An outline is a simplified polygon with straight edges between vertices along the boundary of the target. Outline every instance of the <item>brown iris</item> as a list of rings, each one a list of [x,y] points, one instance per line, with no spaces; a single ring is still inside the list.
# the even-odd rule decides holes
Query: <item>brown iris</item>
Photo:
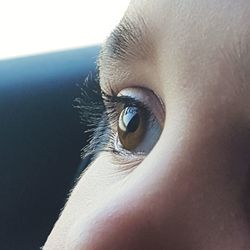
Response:
[[[142,140],[144,136],[146,128],[146,121],[144,112],[137,107],[127,107],[120,113],[118,125],[118,133],[119,139],[123,147],[127,150],[134,150],[139,144]]]

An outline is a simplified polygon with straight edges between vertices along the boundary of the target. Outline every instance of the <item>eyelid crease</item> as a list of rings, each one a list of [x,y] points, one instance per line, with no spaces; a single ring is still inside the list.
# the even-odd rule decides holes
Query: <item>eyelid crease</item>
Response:
[[[112,114],[112,110],[115,109],[117,110],[117,109],[114,105],[118,106],[122,105],[122,109],[125,107],[131,106],[135,106],[141,108],[145,110],[150,114],[152,113],[146,104],[145,104],[141,101],[133,97],[126,95],[109,95],[104,92],[102,92],[102,94],[105,107],[106,105],[107,111],[111,111],[109,114],[109,112],[106,114],[110,115]],[[122,111],[120,110],[118,108],[118,112]]]

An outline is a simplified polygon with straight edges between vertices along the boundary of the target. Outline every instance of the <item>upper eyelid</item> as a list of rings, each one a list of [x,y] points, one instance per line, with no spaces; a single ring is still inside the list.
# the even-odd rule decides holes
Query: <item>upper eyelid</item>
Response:
[[[106,111],[111,111],[112,114],[112,111],[117,110],[115,106],[119,104],[121,104],[125,106],[136,106],[143,109],[149,114],[152,116],[154,116],[149,107],[141,101],[133,97],[122,95],[123,96],[112,95],[110,96],[103,92],[103,99],[105,106],[110,110],[106,110]],[[109,116],[109,112],[107,113]],[[115,114],[116,116],[119,114]]]
[[[152,90],[145,87],[128,87],[120,91],[118,95],[123,95],[131,97],[138,101],[139,106],[143,107],[145,109],[155,117],[156,117],[160,124],[162,128],[163,128],[165,121],[165,116],[166,112],[164,103],[163,103],[161,98]]]

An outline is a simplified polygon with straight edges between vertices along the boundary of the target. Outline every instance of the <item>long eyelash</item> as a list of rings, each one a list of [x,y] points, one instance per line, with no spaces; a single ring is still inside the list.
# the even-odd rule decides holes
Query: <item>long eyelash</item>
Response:
[[[117,152],[114,147],[114,143],[108,143],[115,140],[115,135],[111,128],[113,124],[116,125],[119,113],[124,107],[129,106],[135,106],[143,108],[149,115],[150,113],[147,107],[140,102],[131,97],[125,96],[117,96],[113,93],[110,95],[102,91],[101,90],[97,79],[93,79],[91,74],[86,79],[82,84],[78,86],[81,92],[80,96],[74,100],[73,107],[79,111],[80,119],[81,123],[87,126],[87,130],[84,132],[88,135],[87,144],[81,151],[81,158],[89,157],[93,160],[100,152],[104,151],[108,151],[116,154],[120,154],[120,152]]]
[[[73,107],[77,109],[79,113],[80,118],[80,122],[88,129],[83,132],[87,135],[87,144],[81,151],[81,158],[89,157],[93,158],[96,154],[99,148],[100,142],[104,144],[108,141],[107,133],[104,132],[108,129],[108,122],[105,115],[105,108],[100,88],[99,84],[97,80],[92,78],[92,75],[89,75],[82,84],[78,85],[80,89],[80,97],[75,98],[73,103]]]

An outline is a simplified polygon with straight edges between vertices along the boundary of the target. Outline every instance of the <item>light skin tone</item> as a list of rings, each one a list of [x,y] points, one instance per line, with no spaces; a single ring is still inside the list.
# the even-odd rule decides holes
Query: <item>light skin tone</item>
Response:
[[[137,34],[128,34],[121,28],[123,35],[128,41],[119,41],[123,47],[115,51],[110,38],[104,46],[100,61],[100,82],[102,89],[111,94],[111,89],[117,95],[125,95],[136,97],[148,107],[157,119],[161,133],[158,141],[152,136],[141,142],[142,148],[146,150],[147,154],[122,157],[114,157],[111,152],[102,152],[80,178],[71,195],[60,217],[56,223],[43,249],[48,250],[80,249],[85,250],[153,250],[158,249],[169,250],[207,250],[250,249],[250,47],[250,2],[246,0],[210,0],[173,0],[132,0],[122,22],[131,25]],[[151,143],[156,145],[147,152],[147,147]],[[152,126],[150,133],[154,133]]]

